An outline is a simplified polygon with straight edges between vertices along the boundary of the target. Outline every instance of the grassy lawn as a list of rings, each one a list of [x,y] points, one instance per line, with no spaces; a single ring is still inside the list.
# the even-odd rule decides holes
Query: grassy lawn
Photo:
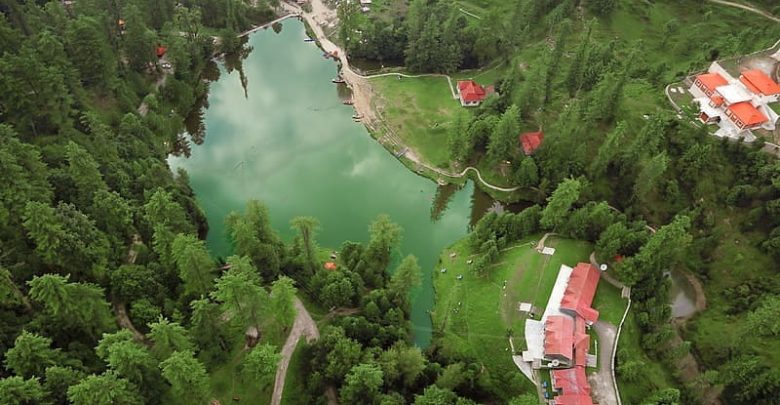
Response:
[[[449,153],[447,149],[447,124],[457,110],[462,108],[458,102],[452,98],[452,94],[444,77],[403,78],[399,81],[395,75],[371,79],[372,84],[381,96],[379,102],[382,107],[384,118],[405,144],[414,149],[423,159],[436,166],[445,168],[449,166]]]

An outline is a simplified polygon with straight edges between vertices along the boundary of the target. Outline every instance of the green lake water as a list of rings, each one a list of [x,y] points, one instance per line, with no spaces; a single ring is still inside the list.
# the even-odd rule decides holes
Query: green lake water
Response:
[[[344,240],[367,242],[369,224],[378,214],[386,213],[405,230],[399,255],[415,254],[423,269],[423,287],[414,294],[412,320],[415,343],[425,348],[431,340],[431,324],[428,311],[433,305],[431,275],[441,250],[466,234],[470,224],[493,203],[470,183],[459,189],[453,186],[441,187],[411,172],[373,139],[362,125],[352,121],[353,109],[340,102],[336,86],[331,83],[337,68],[334,62],[324,58],[315,44],[303,42],[305,35],[302,23],[288,19],[279,34],[270,29],[253,34],[248,42],[254,49],[243,62],[247,96],[238,71],[228,72],[220,65],[220,78],[211,84],[207,108],[203,113],[206,134],[202,144],[193,145],[190,158],[170,157],[171,167],[186,169],[197,197],[208,218],[210,229],[207,242],[212,254],[225,257],[230,253],[230,245],[225,234],[223,220],[230,211],[243,209],[248,199],[259,199],[269,207],[273,226],[287,241],[293,235],[288,221],[297,216],[312,216],[319,219],[322,227],[317,239],[320,246],[338,248]]]

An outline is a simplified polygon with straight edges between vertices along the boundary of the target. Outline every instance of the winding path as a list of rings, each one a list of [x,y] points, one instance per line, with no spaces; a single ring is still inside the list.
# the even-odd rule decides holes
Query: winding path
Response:
[[[305,336],[308,342],[312,342],[320,337],[318,327],[305,307],[298,297],[296,297],[294,302],[297,314],[291,330],[281,352],[282,358],[277,369],[271,405],[279,405],[281,401],[289,365],[292,356],[301,338]]]
[[[746,4],[738,3],[729,1],[721,0],[707,0],[714,3],[731,7],[738,8],[752,12],[763,16],[769,19],[780,23],[780,18],[776,17],[769,13],[765,11]]]

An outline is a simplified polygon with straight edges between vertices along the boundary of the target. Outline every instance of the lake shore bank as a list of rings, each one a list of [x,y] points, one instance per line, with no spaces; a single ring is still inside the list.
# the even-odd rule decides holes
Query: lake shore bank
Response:
[[[411,147],[403,143],[389,126],[379,112],[376,103],[377,95],[369,80],[372,76],[365,76],[355,71],[349,63],[348,55],[343,49],[328,38],[322,26],[334,28],[339,23],[335,10],[329,8],[320,0],[310,0],[311,11],[306,11],[298,5],[288,2],[280,3],[282,9],[291,14],[298,16],[305,25],[308,33],[313,35],[316,42],[326,55],[330,55],[340,66],[340,76],[352,92],[351,102],[357,116],[370,132],[373,138],[391,153],[409,169],[418,175],[431,180],[440,185],[453,184],[463,184],[470,179],[481,189],[493,198],[504,203],[516,202],[522,200],[535,201],[532,195],[519,187],[505,187],[493,184],[484,179],[478,168],[469,166],[458,172],[452,172],[428,163]]]

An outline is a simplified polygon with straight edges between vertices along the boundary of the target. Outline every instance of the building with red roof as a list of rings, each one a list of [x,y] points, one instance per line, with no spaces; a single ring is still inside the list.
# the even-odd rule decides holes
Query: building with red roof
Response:
[[[693,84],[688,91],[694,98],[695,103],[699,106],[698,120],[706,124],[717,124],[720,128],[715,132],[716,136],[737,139],[745,138],[749,143],[756,137],[750,131],[754,129],[762,129],[773,132],[780,117],[768,104],[780,101],[780,85],[765,72],[758,69],[754,69],[743,71],[737,79],[715,61],[706,73],[695,76]]]
[[[550,316],[545,320],[544,341],[544,350],[545,358],[552,361],[557,360],[559,365],[566,366],[571,365],[574,358],[574,319],[568,316],[562,315],[558,316]]]
[[[591,307],[592,301],[595,294],[600,276],[600,272],[596,267],[589,263],[579,263],[572,272],[560,306],[562,312],[581,317],[589,324],[594,323],[598,318],[599,312]]]
[[[749,102],[740,102],[727,107],[726,114],[737,127],[742,130],[757,128],[769,120],[765,115]]]
[[[543,141],[544,137],[543,132],[540,131],[536,132],[530,132],[521,134],[519,138],[523,152],[527,155],[531,155],[534,151],[540,147]]]
[[[728,81],[720,74],[716,72],[710,72],[696,76],[694,83],[694,85],[701,89],[707,96],[711,96],[717,87],[723,86],[728,84]]]
[[[167,52],[167,48],[163,46],[158,46],[156,49],[156,55],[159,59],[160,58],[164,57]]]
[[[471,80],[457,81],[458,94],[462,106],[477,106],[484,100],[487,95],[486,91],[482,86]]]
[[[748,89],[754,93],[766,96],[775,96],[780,95],[780,85],[774,81],[771,77],[761,70],[755,69],[742,72],[742,73],[739,79]]]
[[[551,371],[551,380],[553,389],[559,394],[554,397],[554,405],[594,405],[591,396],[591,389],[583,366],[566,369],[556,369]]]

